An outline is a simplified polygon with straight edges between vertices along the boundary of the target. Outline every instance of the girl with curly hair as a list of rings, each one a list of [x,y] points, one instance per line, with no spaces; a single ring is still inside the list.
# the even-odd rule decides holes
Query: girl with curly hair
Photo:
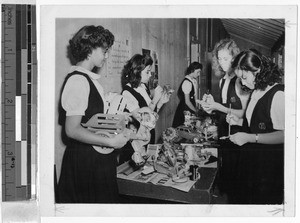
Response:
[[[135,54],[131,59],[127,61],[122,71],[121,80],[123,89],[122,94],[127,102],[126,111],[133,113],[140,108],[147,107],[154,111],[158,113],[160,109],[169,99],[166,94],[163,94],[163,89],[159,85],[155,88],[153,98],[148,87],[148,83],[151,76],[151,72],[153,61],[150,55]],[[129,141],[121,152],[120,156],[119,163],[129,160],[134,151]],[[151,136],[150,143],[155,143],[155,132],[153,128],[150,132]]]
[[[219,84],[220,90],[220,102],[215,102],[212,95],[204,95],[202,106],[205,111],[209,113],[213,111],[217,111],[218,119],[218,136],[221,137],[228,136],[230,128],[230,134],[240,131],[240,126],[234,125],[229,126],[225,119],[228,112],[236,115],[239,117],[243,117],[246,108],[249,94],[241,90],[240,80],[232,68],[232,63],[235,57],[240,51],[234,40],[230,39],[222,39],[214,46],[212,64],[214,72],[217,77],[221,77]],[[235,148],[237,146],[228,140],[220,140],[220,157],[219,186],[220,191],[227,194],[229,203],[235,203],[235,187],[234,185],[240,151]]]
[[[87,122],[94,114],[105,112],[109,104],[105,101],[104,91],[99,81],[100,75],[91,71],[96,67],[101,68],[108,57],[110,48],[113,44],[114,40],[114,36],[109,30],[105,29],[101,26],[84,26],[77,32],[69,42],[69,52],[75,66],[71,67],[63,85],[61,97],[61,107],[60,120],[63,120],[63,130],[68,138],[67,142],[67,146],[63,157],[61,173],[58,186],[58,203],[118,203],[118,190],[116,176],[116,172],[117,158],[115,153],[105,154],[98,153],[93,147],[93,145],[115,148],[122,148],[128,140],[122,133],[112,138],[103,137],[92,132],[80,125]]]
[[[206,103],[203,103],[202,107],[209,113],[215,110],[221,114],[220,125],[221,123],[221,129],[219,129],[219,136],[223,136],[228,134],[228,125],[225,119],[226,115],[229,111],[238,116],[243,117],[244,112],[246,108],[249,96],[250,95],[241,90],[240,80],[237,78],[236,74],[232,68],[232,64],[235,57],[240,51],[234,40],[230,39],[221,39],[215,46],[213,51],[212,66],[214,72],[217,77],[222,77],[219,83],[220,91],[220,95],[221,103],[215,102],[213,96],[211,95],[204,94],[203,98]]]
[[[197,77],[199,76],[203,66],[198,62],[192,62],[186,70],[184,79],[180,85],[180,86],[177,93],[178,96],[180,101],[175,113],[172,126],[177,127],[184,124],[185,120],[184,113],[184,111],[188,111],[192,114],[196,114],[196,94],[198,89],[197,82]]]
[[[247,50],[240,53],[236,58],[233,65],[241,79],[244,87],[252,91],[247,109],[243,120],[232,114],[227,116],[227,120],[236,124],[243,125],[243,131],[231,135],[230,140],[241,148],[240,166],[238,194],[240,203],[247,204],[282,204],[284,192],[284,128],[285,124],[284,105],[284,86],[281,84],[283,75],[280,69],[268,58],[253,50]]]

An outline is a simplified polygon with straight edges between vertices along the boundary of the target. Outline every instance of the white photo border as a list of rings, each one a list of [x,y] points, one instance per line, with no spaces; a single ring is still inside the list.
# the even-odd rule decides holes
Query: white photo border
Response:
[[[82,216],[86,217],[97,216],[138,216],[142,217],[149,216],[188,216],[192,217],[205,216],[223,217],[227,216],[266,216],[270,217],[285,216],[295,216],[295,172],[296,110],[296,88],[297,40],[297,7],[293,6],[244,6],[220,5],[210,6],[206,5],[184,6],[115,6],[96,6],[88,5],[74,6],[68,5],[40,7],[40,51],[39,84],[39,134],[38,138],[39,162],[39,189],[38,200],[41,217],[63,216]],[[119,17],[126,18],[227,18],[282,18],[286,20],[285,45],[285,81],[286,85],[285,92],[286,103],[285,158],[285,191],[286,205],[256,205],[252,206],[246,205],[242,206],[230,205],[147,205],[147,209],[142,205],[127,205],[117,204],[113,205],[101,204],[54,204],[54,177],[53,173],[55,146],[54,132],[55,126],[55,56],[55,18],[117,18]],[[276,210],[280,210],[279,215],[274,215]]]

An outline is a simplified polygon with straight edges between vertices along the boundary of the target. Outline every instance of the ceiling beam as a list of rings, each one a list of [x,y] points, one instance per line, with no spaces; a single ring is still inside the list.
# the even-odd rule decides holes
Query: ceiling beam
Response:
[[[243,22],[245,23],[246,21],[246,25],[249,24],[247,25],[251,24],[258,28],[259,29],[269,30],[268,31],[278,34],[279,35],[283,34],[282,33],[282,31],[280,30],[275,29],[271,27],[264,25],[258,22],[256,21],[258,20],[245,19],[244,21],[241,19],[237,19],[237,21]]]
[[[284,31],[284,26],[282,25],[275,25],[272,23],[271,23],[268,21],[261,19],[251,19],[249,20],[253,21],[262,26],[264,26],[272,29],[279,30],[282,32]]]
[[[270,39],[265,37],[265,36],[254,34],[256,33],[249,31],[251,30],[246,31],[242,31],[241,29],[229,27],[226,24],[225,26],[226,28],[229,33],[233,33],[242,37],[246,38],[255,42],[260,43],[269,47],[273,46],[273,45],[277,40]]]
[[[252,41],[244,37],[237,35],[239,34],[230,33],[231,36],[234,36],[238,38],[242,39],[246,41],[254,44],[264,48],[268,50],[271,50],[271,47],[263,45],[263,44],[255,42],[256,41]]]
[[[231,27],[233,28],[237,28],[245,30],[245,32],[249,32],[249,30],[256,33],[258,35],[262,35],[268,37],[270,39],[272,39],[276,41],[280,36],[281,35],[275,36],[274,34],[270,34],[267,32],[259,30],[256,28],[251,28],[244,26],[237,22],[235,23],[236,22],[231,22],[223,21],[224,25],[226,24],[226,25]]]
[[[276,21],[275,21],[272,19],[252,19],[250,20],[255,20],[257,22],[271,27],[278,30],[285,31],[285,24],[283,19],[281,23],[280,23]]]
[[[266,30],[257,29],[259,28],[256,26],[254,26],[246,22],[235,21],[231,20],[233,21],[223,20],[225,21],[221,21],[225,24],[227,24],[239,27],[239,28],[244,29],[251,30],[249,29],[254,30],[257,32],[264,33],[266,35],[267,35],[274,40],[276,40],[282,35],[276,34],[273,32]]]

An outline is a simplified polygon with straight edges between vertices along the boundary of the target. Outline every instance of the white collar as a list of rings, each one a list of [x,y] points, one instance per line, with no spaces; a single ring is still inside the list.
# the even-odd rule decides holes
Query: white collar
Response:
[[[230,79],[230,80],[235,77],[235,75],[229,76],[230,75],[226,73],[223,77],[223,79]]]
[[[191,81],[194,82],[198,81],[197,80],[193,78],[188,75],[184,76]]]
[[[253,94],[251,96],[252,99],[257,100],[259,99],[272,88],[279,83],[275,83],[275,84],[271,86],[269,85],[267,86],[265,90],[259,90],[261,89],[254,90]]]
[[[77,71],[85,73],[92,79],[95,80],[99,79],[102,76],[99,74],[97,74],[86,69],[80,66],[71,66],[70,71],[70,73],[74,71]]]
[[[142,89],[146,90],[146,88],[145,84],[141,83],[138,87],[134,88],[132,87],[130,83],[127,83],[126,85],[138,91],[140,90],[138,89]],[[144,86],[143,87],[143,85],[144,85]]]

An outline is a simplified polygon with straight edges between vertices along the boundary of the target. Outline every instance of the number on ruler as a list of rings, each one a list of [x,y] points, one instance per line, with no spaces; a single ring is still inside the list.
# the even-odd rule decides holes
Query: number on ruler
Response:
[[[15,167],[15,158],[13,156],[11,159],[12,163],[10,167],[13,168]]]
[[[9,104],[13,103],[13,99],[6,99],[6,102]]]

